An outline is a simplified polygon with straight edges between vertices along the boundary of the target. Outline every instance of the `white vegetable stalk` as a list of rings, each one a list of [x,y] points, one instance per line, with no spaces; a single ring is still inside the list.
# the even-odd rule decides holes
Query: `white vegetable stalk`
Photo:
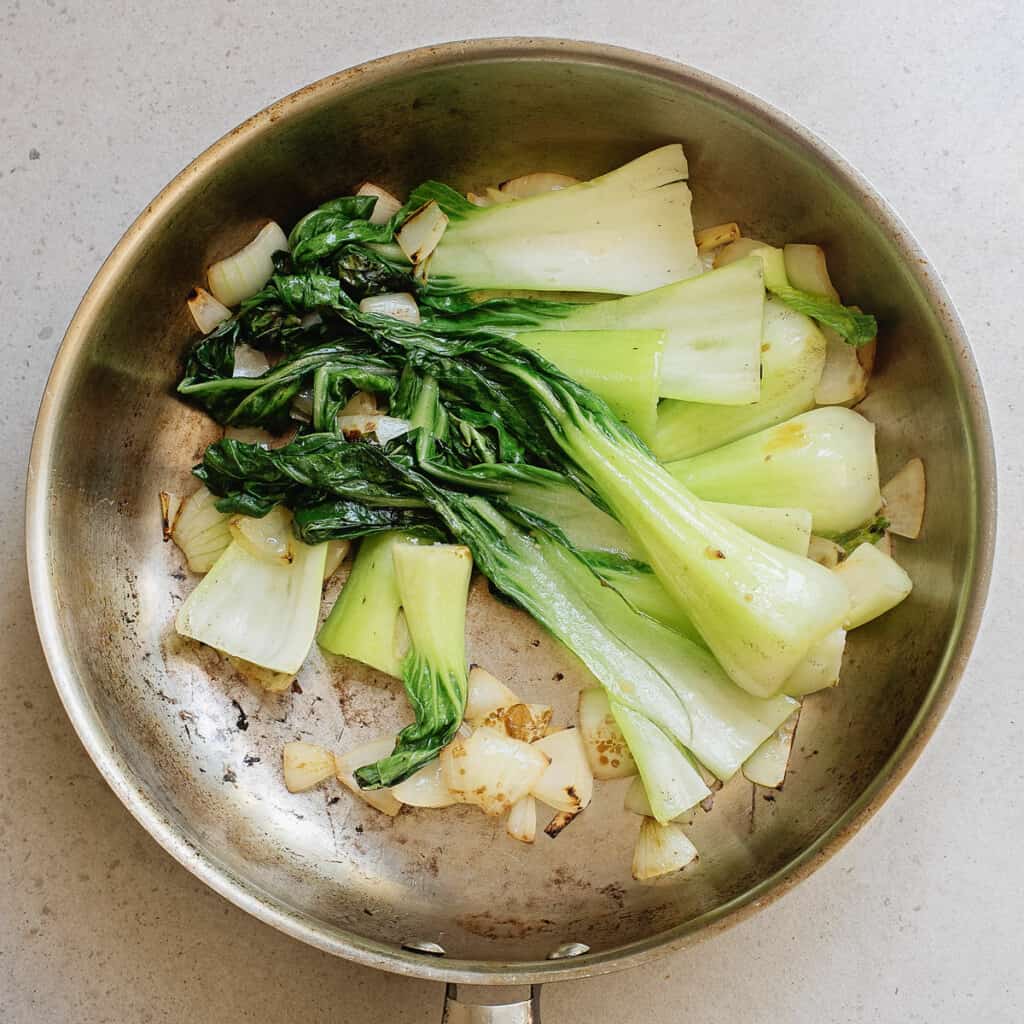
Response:
[[[445,784],[460,802],[475,804],[488,815],[500,815],[533,790],[549,764],[549,758],[535,746],[512,738],[495,728],[480,728],[467,738],[458,737],[441,752],[440,758]]]
[[[232,308],[260,291],[274,273],[272,255],[279,251],[289,251],[288,240],[279,225],[272,221],[265,225],[251,242],[234,254],[210,266],[207,273],[209,289],[220,303]]]
[[[702,273],[693,237],[690,191],[685,182],[687,167],[681,145],[664,146],[596,179],[551,192],[474,210],[452,221],[431,262],[431,276],[450,278],[464,288],[600,292],[612,294],[635,294]]]
[[[600,686],[580,690],[578,705],[578,719],[580,735],[592,773],[596,779],[603,780],[628,777],[637,773],[637,766],[619,726],[614,717],[608,697]]]
[[[296,541],[292,563],[274,562],[253,556],[240,544],[232,543],[183,604],[176,619],[177,633],[276,672],[296,673],[301,666],[313,641],[319,614],[326,545],[309,546]]]
[[[366,765],[374,763],[391,754],[394,747],[394,737],[383,737],[356,748],[337,758],[337,778],[347,788],[367,804],[392,818],[400,812],[402,804],[391,789],[378,789],[372,790],[360,788],[354,777],[355,771]]]
[[[184,554],[190,571],[197,573],[207,573],[231,543],[229,516],[216,510],[217,497],[205,487],[201,487],[184,501],[172,523],[171,538]]]
[[[792,553],[807,556],[811,539],[812,514],[803,508],[773,508],[725,503],[707,502],[707,506],[713,511],[765,541]]]
[[[411,294],[406,292],[384,293],[364,298],[359,303],[360,312],[389,317],[414,325],[421,323],[419,307]]]
[[[195,287],[188,297],[187,303],[191,314],[198,329],[204,334],[209,334],[222,322],[231,316],[231,310],[203,288]]]
[[[534,172],[511,179],[501,184],[500,192],[514,199],[523,199],[580,184],[579,179],[563,174],[552,172]]]
[[[876,454],[874,425],[857,413],[837,406],[811,411],[723,447],[667,466],[670,472],[689,489],[705,500],[804,508],[812,513],[815,532],[838,533],[858,527],[873,517],[881,505]]]
[[[837,566],[833,571],[846,587],[850,597],[850,605],[845,624],[846,629],[853,629],[868,622],[890,610],[905,599],[911,592],[913,584],[908,574],[890,557],[871,544],[864,543],[858,546],[848,558]]]
[[[401,208],[401,202],[391,193],[382,187],[372,182],[364,182],[356,191],[356,196],[375,196],[377,200],[369,219],[370,223],[377,225],[385,223]]]
[[[925,509],[926,487],[924,465],[920,457],[909,460],[882,488],[881,492],[885,503],[884,514],[889,523],[889,530],[896,535],[916,540],[921,531]]]
[[[414,774],[392,788],[391,792],[401,803],[424,808],[443,808],[461,802],[446,785],[441,760],[434,760]]]
[[[743,774],[751,783],[769,788],[781,789],[784,783],[800,714],[798,709],[766,740],[743,766]]]
[[[261,519],[236,514],[229,518],[229,528],[232,539],[241,545],[249,554],[272,563],[290,565],[294,558],[294,548],[299,542],[293,535],[291,513],[279,504]]]
[[[337,767],[333,753],[321,746],[304,742],[291,742],[285,744],[282,751],[284,780],[289,793],[298,793],[310,789],[336,774]]]
[[[765,304],[760,359],[761,370],[760,397],[750,405],[738,406],[667,400],[660,403],[653,450],[661,461],[670,461],[697,455],[791,418],[812,408],[815,403],[815,390],[821,377],[825,361],[826,340],[811,319],[789,308],[778,299],[768,298]]]
[[[638,838],[635,846],[632,867],[632,877],[638,881],[647,881],[680,871],[698,857],[698,851],[686,836],[681,826],[673,823],[661,824],[651,818],[645,818],[641,824]]]
[[[516,802],[510,810],[506,826],[509,836],[521,842],[529,844],[535,841],[537,826],[537,812],[536,801],[533,796],[525,796]]]
[[[535,741],[532,746],[546,755],[551,761],[531,790],[531,794],[537,799],[558,811],[577,812],[586,808],[592,799],[593,791],[593,777],[579,733],[576,728],[569,727]]]
[[[807,655],[783,686],[783,692],[790,697],[796,698],[834,686],[839,682],[842,663],[846,640],[846,630],[837,629],[811,648]]]

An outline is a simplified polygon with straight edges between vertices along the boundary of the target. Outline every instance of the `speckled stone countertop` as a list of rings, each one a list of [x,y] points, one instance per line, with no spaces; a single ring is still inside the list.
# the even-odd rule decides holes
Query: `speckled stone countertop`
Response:
[[[693,63],[761,95],[814,129],[865,173],[903,216],[937,266],[963,315],[987,386],[1000,466],[1001,544],[985,623],[974,658],[946,720],[905,783],[860,835],[816,874],[771,908],[698,947],[630,972],[546,989],[544,1011],[549,1020],[677,1022],[1018,1022],[1024,1019],[1024,982],[1018,950],[1024,913],[1024,765],[1019,737],[1024,720],[1024,631],[1021,627],[1024,500],[1022,264],[1024,229],[1024,10],[1019,3],[867,0],[854,4],[800,2],[766,8],[731,2],[520,2],[509,9],[461,0],[364,3],[86,3],[69,0],[6,0],[0,4],[0,365],[4,379],[0,554],[3,733],[0,743],[0,1018],[4,1024],[259,1020],[431,1022],[440,1018],[441,988],[348,965],[284,937],[229,905],[166,856],[119,805],[79,746],[55,695],[37,641],[27,589],[22,536],[24,477],[32,423],[50,363],[75,306],[101,261],[142,207],[192,157],[245,117],[309,81],[373,56],[443,39],[490,35],[557,35],[613,42]]]

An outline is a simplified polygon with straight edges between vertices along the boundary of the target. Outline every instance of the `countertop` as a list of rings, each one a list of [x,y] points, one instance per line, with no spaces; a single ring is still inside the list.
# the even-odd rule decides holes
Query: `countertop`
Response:
[[[462,0],[367,3],[157,3],[6,0],[0,4],[0,366],[4,379],[0,554],[0,634],[4,722],[0,751],[0,1017],[6,1024],[256,1020],[429,1022],[440,1018],[441,987],[372,972],[309,949],[248,917],[199,883],[158,848],[115,799],[82,750],[55,695],[38,644],[28,595],[22,542],[24,478],[33,420],[50,363],[76,304],[100,263],[133,218],[179,168],[243,118],[309,81],[378,55],[444,39],[503,34],[584,37],[644,49],[699,66],[759,94],[814,129],[863,171],[907,221],[939,269],[965,321],[984,378],[998,447],[1001,541],[986,616],[975,654],[948,716],[911,774],[872,822],[821,870],[772,907],[708,942],[640,969],[544,991],[549,1020],[677,1022],[1015,1022],[1024,1019],[1024,986],[1018,950],[1024,909],[1024,761],[1021,757],[1024,567],[1024,430],[1021,265],[1024,254],[1024,8],[1012,3],[900,0],[772,5],[567,0],[562,5],[523,0],[510,9]]]

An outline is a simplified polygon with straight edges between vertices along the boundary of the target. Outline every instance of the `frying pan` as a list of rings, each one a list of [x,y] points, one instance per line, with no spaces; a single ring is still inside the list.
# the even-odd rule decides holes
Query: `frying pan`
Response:
[[[56,685],[79,736],[114,791],[163,847],[210,886],[255,916],[323,950],[375,967],[449,983],[449,1020],[537,1020],[537,991],[501,993],[466,986],[527,985],[612,971],[680,948],[756,909],[811,872],[880,806],[919,753],[951,697],[977,629],[990,571],[995,505],[992,442],[977,373],[951,302],[910,234],[863,179],[818,140],[764,103],[697,71],[628,50],[557,40],[500,39],[447,44],[388,57],[320,81],[273,105],[226,136],[178,175],[135,222],[98,273],[63,340],[39,413],[29,475],[27,549],[37,623]],[[767,801],[738,779],[719,792],[711,813],[697,812],[689,830],[702,859],[671,883],[642,887],[628,877],[634,832],[616,784],[603,784],[592,808],[557,838],[524,848],[473,808],[411,812],[387,819],[341,790],[287,795],[278,768],[282,743],[303,737],[341,750],[395,729],[407,714],[396,682],[314,650],[294,692],[275,696],[256,691],[214,652],[179,641],[171,623],[190,587],[178,552],[161,540],[158,491],[188,491],[188,469],[218,432],[212,423],[172,395],[180,356],[192,333],[184,299],[207,265],[239,247],[268,216],[286,225],[314,205],[370,177],[400,194],[427,176],[471,188],[540,168],[589,177],[665,142],[682,140],[690,162],[697,226],[735,219],[754,237],[821,242],[842,295],[876,312],[883,326],[878,367],[864,412],[878,424],[882,478],[914,455],[927,464],[930,495],[922,538],[898,544],[897,555],[915,581],[914,593],[898,610],[851,634],[841,686],[806,700],[786,787]],[[557,720],[569,721],[585,670],[525,615],[492,599],[480,580],[474,587],[467,630],[469,654],[530,699],[554,703]]]

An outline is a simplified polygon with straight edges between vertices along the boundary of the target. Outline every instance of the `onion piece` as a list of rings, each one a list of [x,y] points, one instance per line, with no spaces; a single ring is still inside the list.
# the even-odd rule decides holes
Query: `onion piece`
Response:
[[[205,487],[201,487],[183,502],[171,528],[171,538],[185,556],[190,572],[207,573],[230,544],[232,539],[228,523],[229,516],[216,510],[217,497]]]
[[[471,665],[468,677],[467,700],[464,713],[464,720],[474,727],[479,727],[487,718],[500,710],[509,708],[521,702],[517,695],[495,677],[484,669],[477,665]]]
[[[174,527],[177,517],[182,505],[181,497],[170,492],[160,491],[159,498],[161,510],[162,534],[164,542],[171,540]]]
[[[287,691],[296,677],[296,672],[279,672],[256,664],[240,657],[224,654],[226,658],[247,681],[256,685],[267,692],[280,693]]]
[[[378,404],[376,394],[360,390],[354,393],[339,413],[339,417],[348,416],[367,416],[379,414],[381,410]]]
[[[187,302],[191,314],[198,329],[204,334],[209,334],[222,322],[231,317],[231,310],[212,295],[206,289],[197,286],[193,288],[188,297]]]
[[[356,192],[356,196],[375,196],[377,199],[368,222],[377,225],[385,223],[401,208],[402,204],[394,195],[382,187],[372,182],[367,181],[361,184]]]
[[[817,295],[826,297],[837,303],[841,301],[840,297],[831,280],[824,251],[820,246],[812,244],[789,243],[784,246],[783,251],[786,274],[793,287]]]
[[[786,695],[796,698],[837,685],[839,681],[846,640],[846,630],[837,629],[827,635],[811,647],[792,675],[785,682],[781,691]]]
[[[547,824],[544,829],[545,834],[551,838],[555,838],[583,812],[581,811],[562,811],[557,813]]]
[[[695,233],[695,240],[699,253],[703,254],[720,247],[734,242],[740,239],[741,233],[738,225],[734,222],[729,222],[702,229]]]
[[[445,783],[443,767],[440,760],[435,760],[392,788],[393,795],[402,803],[417,807],[428,808],[442,808],[461,802]]]
[[[467,738],[458,737],[441,752],[440,758],[447,787],[460,801],[476,805],[489,815],[501,815],[531,791],[544,773],[549,763],[547,755],[535,746],[514,739],[496,728],[479,728]]]
[[[890,557],[873,545],[864,543],[860,545],[833,571],[846,586],[850,597],[850,607],[844,624],[846,629],[853,629],[885,613],[905,599],[911,592],[913,584],[906,572]]]
[[[884,514],[889,523],[889,530],[896,535],[916,540],[921,531],[925,509],[926,487],[924,464],[920,458],[912,458],[880,490],[885,503]]]
[[[527,795],[516,802],[510,810],[506,825],[507,832],[513,838],[524,843],[533,843],[536,837],[537,815],[536,801],[533,796]]]
[[[562,189],[579,183],[579,179],[563,174],[552,172],[534,172],[504,181],[500,186],[500,192],[515,199],[522,199]]]
[[[310,423],[312,419],[313,404],[312,391],[308,389],[304,389],[296,394],[293,400],[289,413],[290,417],[298,422],[306,424]]]
[[[346,557],[351,547],[351,542],[346,540],[327,541],[327,548],[324,572],[324,580],[326,581],[332,577]]]
[[[369,415],[338,416],[338,427],[344,437],[349,440],[356,440],[369,435],[374,435],[381,446],[385,445],[394,439],[408,432],[411,426],[410,421],[380,414]]]
[[[551,734],[533,743],[534,749],[539,750],[550,759],[550,763],[531,789],[532,795],[557,811],[570,812],[579,812],[589,805],[593,794],[593,778],[578,728],[570,727]]]
[[[714,260],[714,268],[718,269],[740,260],[759,249],[766,247],[768,243],[752,238],[742,237],[718,250]]]
[[[366,313],[389,317],[411,324],[416,325],[421,322],[419,307],[411,294],[407,292],[394,292],[369,296],[361,300],[359,304],[359,311]]]
[[[246,344],[240,344],[235,347],[234,354],[234,364],[232,376],[236,378],[256,378],[261,376],[269,370],[269,361],[266,355],[259,350]]]
[[[489,197],[471,191],[466,193],[467,201],[476,206],[481,207],[488,207],[494,205],[493,201]]]
[[[310,743],[297,741],[284,744],[282,753],[284,778],[286,787],[290,793],[298,793],[310,789],[336,773],[337,767],[333,753],[323,747]]]
[[[674,823],[660,824],[652,818],[645,817],[641,824],[632,862],[632,877],[638,881],[645,881],[675,873],[694,861],[698,856],[698,851],[686,836],[681,826]]]
[[[591,771],[596,779],[605,780],[628,777],[637,774],[637,767],[623,735],[612,713],[610,703],[604,690],[598,686],[580,690],[578,704],[578,719],[580,735]]]
[[[752,783],[769,788],[781,789],[784,783],[800,713],[798,708],[782,724],[775,732],[764,741],[742,766],[743,775]]]
[[[811,535],[807,557],[821,565],[827,568],[835,568],[844,557],[843,549],[833,541],[816,535]]]
[[[402,804],[390,789],[380,789],[372,790],[362,789],[355,780],[354,774],[356,770],[390,755],[394,748],[394,737],[382,737],[352,750],[336,758],[338,780],[370,806],[393,818],[400,812]]]
[[[228,523],[231,536],[252,555],[269,562],[291,564],[294,559],[294,539],[291,513],[281,505],[276,505],[265,517],[257,518],[240,515],[231,516]]]
[[[547,705],[519,703],[501,711],[499,721],[509,736],[527,743],[533,743],[548,735],[553,709]],[[492,724],[490,717],[483,722],[485,726]]]
[[[448,218],[436,201],[431,200],[410,216],[395,236],[395,241],[412,264],[417,265],[424,263],[438,245],[448,225]]]
[[[287,239],[279,225],[272,220],[263,227],[252,241],[232,255],[215,263],[208,268],[207,275],[209,289],[218,301],[229,307],[235,306],[259,292],[274,273],[272,255],[279,251],[289,251]]]

